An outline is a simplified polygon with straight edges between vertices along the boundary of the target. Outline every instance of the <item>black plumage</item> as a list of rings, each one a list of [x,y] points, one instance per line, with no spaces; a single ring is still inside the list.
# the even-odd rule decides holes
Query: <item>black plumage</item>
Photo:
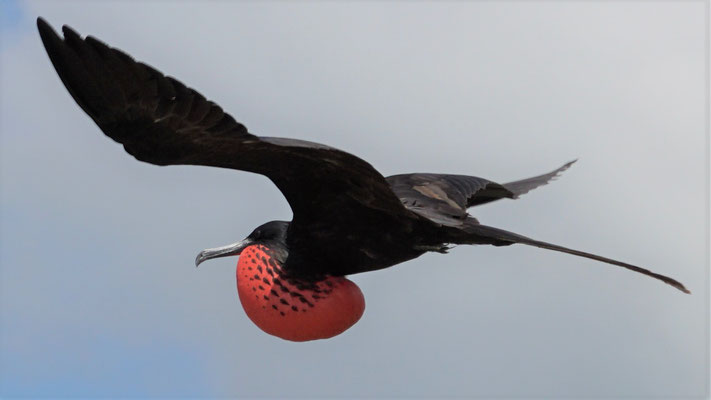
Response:
[[[467,208],[505,198],[513,199],[549,181],[570,166],[571,162],[550,173],[504,184],[469,176],[420,173],[384,177],[367,162],[353,155],[328,146],[294,139],[262,137],[250,133],[245,126],[196,91],[92,37],[82,38],[69,27],[63,26],[63,39],[42,19],[37,18],[38,29],[47,52],[60,78],[76,102],[96,123],[105,134],[124,146],[125,150],[139,160],[158,165],[202,165],[249,171],[267,176],[285,196],[293,211],[293,220],[289,223],[266,224],[258,234],[267,236],[279,247],[285,273],[299,279],[316,281],[326,276],[338,276],[385,268],[416,257],[428,251],[446,251],[449,244],[491,244],[499,246],[520,243],[573,254],[624,267],[661,280],[687,293],[683,285],[675,280],[629,264],[535,240],[513,233],[482,225],[467,213]]]

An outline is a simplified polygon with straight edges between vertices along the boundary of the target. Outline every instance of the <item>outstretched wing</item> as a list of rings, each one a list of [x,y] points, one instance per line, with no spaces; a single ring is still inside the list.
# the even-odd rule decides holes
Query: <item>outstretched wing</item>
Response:
[[[63,39],[43,19],[37,18],[38,29],[47,52],[60,78],[81,108],[92,118],[105,134],[123,145],[126,151],[139,160],[158,165],[202,165],[243,170],[265,175],[274,182],[288,200],[294,214],[292,225],[303,235],[308,235],[312,227],[337,229],[345,224],[385,212],[391,215],[412,215],[402,205],[381,174],[365,161],[348,153],[324,145],[298,140],[255,136],[217,105],[191,88],[145,64],[133,60],[130,56],[91,37],[83,39],[69,27],[63,26]]]
[[[515,199],[539,186],[546,184],[572,165],[574,160],[549,173],[517,181],[501,184],[485,179],[473,176],[421,173],[395,175],[386,178],[393,191],[405,206],[412,211],[433,221],[446,225],[460,225],[462,220],[467,217],[467,208],[505,198]]]

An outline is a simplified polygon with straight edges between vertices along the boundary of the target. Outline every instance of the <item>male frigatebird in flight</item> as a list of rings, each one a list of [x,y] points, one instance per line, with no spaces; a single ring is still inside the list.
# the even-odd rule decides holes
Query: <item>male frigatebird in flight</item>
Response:
[[[245,239],[232,245],[201,251],[195,265],[212,258],[239,255],[236,273],[239,298],[249,318],[264,331],[288,340],[301,341],[332,337],[348,329],[362,316],[365,305],[361,291],[346,275],[386,268],[417,257],[427,252],[445,252],[452,244],[484,244],[503,246],[519,243],[576,255],[623,267],[660,280],[684,292],[690,293],[681,283],[671,278],[630,264],[540,241],[500,229],[483,225],[466,212],[469,207],[505,198],[513,199],[549,181],[570,166],[571,162],[548,174],[503,184],[472,176],[420,173],[397,175],[385,178],[367,162],[351,154],[325,145],[292,139],[256,136],[219,107],[196,91],[92,37],[82,38],[69,27],[63,26],[63,39],[43,19],[37,18],[38,29],[47,52],[60,78],[74,99],[107,136],[118,142],[138,160],[158,165],[200,165],[236,169],[265,175],[281,190],[293,210],[293,221],[271,221],[257,228]]]

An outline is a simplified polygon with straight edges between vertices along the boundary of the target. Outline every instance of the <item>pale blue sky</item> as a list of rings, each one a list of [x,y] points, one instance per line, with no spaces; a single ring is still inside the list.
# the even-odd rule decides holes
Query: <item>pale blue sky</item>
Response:
[[[708,393],[707,192],[704,87],[704,2],[361,2],[25,2],[3,1],[0,64],[0,388],[1,396],[135,397],[352,397],[531,396],[546,397],[703,396]],[[346,333],[330,340],[296,344],[268,336],[252,325],[237,302],[233,258],[214,260],[195,270],[193,260],[199,250],[236,241],[267,220],[291,218],[287,202],[266,178],[245,173],[199,167],[159,167],[137,162],[103,134],[70,98],[44,53],[33,22],[39,14],[56,27],[67,23],[84,35],[92,34],[190,85],[220,104],[254,133],[322,142],[358,154],[386,175],[419,171],[461,173],[506,181],[546,172],[575,157],[581,160],[558,180],[521,198],[470,210],[480,221],[533,237],[631,262],[677,278],[694,292],[690,297],[649,278],[599,263],[527,247],[459,247],[446,256],[432,254],[387,270],[353,276],[368,304],[362,320]]]

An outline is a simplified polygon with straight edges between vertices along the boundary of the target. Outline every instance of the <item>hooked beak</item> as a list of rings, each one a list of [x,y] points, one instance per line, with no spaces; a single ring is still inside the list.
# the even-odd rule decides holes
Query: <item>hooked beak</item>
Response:
[[[196,268],[203,262],[210,259],[230,256],[239,255],[243,249],[253,243],[253,240],[248,238],[230,245],[220,247],[216,248],[206,249],[200,252],[197,256],[195,262]]]

